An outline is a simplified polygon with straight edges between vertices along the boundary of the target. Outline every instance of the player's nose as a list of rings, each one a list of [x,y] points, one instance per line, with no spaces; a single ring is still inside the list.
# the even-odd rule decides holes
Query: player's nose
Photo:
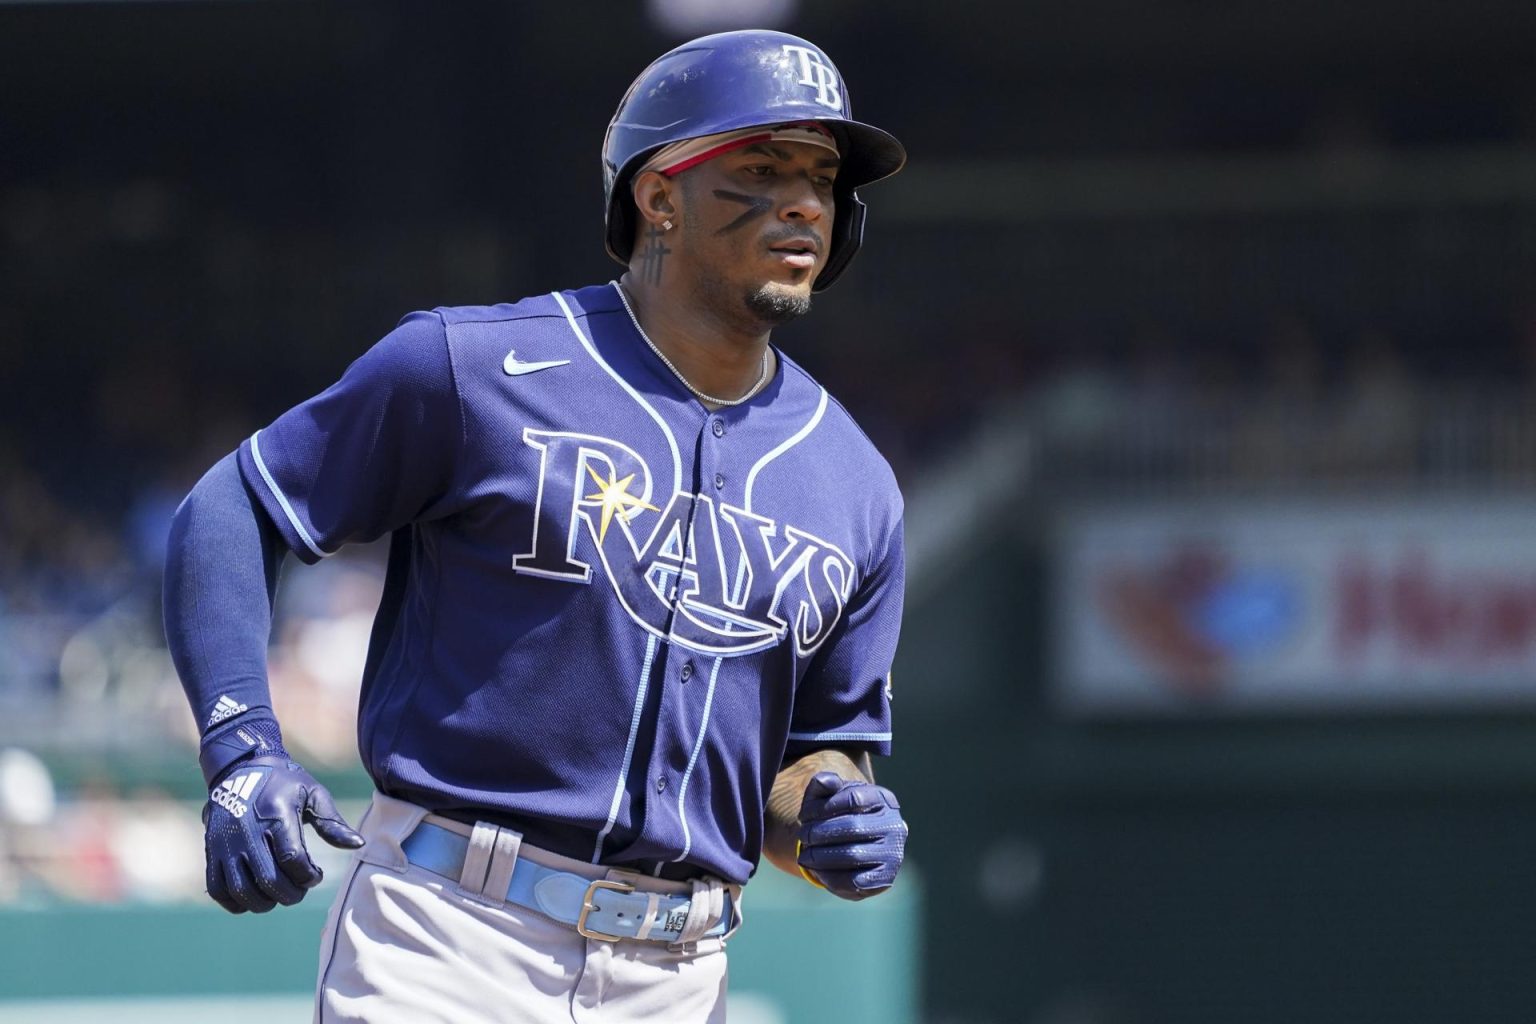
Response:
[[[788,176],[785,192],[780,204],[780,218],[787,221],[817,221],[831,213],[831,200],[819,193],[813,182],[806,176]]]

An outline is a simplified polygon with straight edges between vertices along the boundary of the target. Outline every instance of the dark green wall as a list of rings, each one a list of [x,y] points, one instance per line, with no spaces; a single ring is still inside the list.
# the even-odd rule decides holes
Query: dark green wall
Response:
[[[912,855],[925,869],[931,935],[925,983],[929,1018],[949,1024],[1383,1024],[1533,1022],[1536,1012],[1536,725],[1530,715],[1091,722],[1069,721],[1050,707],[1043,624],[1045,579],[1028,529],[988,540],[942,590],[910,606],[897,673],[897,755],[880,767],[913,821]]]

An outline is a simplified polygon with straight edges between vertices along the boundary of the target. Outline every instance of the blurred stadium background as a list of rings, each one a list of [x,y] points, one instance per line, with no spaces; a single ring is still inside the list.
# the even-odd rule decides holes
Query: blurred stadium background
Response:
[[[259,934],[291,944],[297,1003],[242,1002],[267,1021],[302,1008],[318,917],[232,922],[202,899],[195,736],[159,636],[157,582],[168,514],[204,467],[286,406],[322,387],[406,311],[605,281],[598,154],[603,127],[628,80],[668,45],[719,24],[776,23],[819,41],[843,67],[860,114],[905,140],[912,166],[867,193],[869,243],[847,278],[777,339],[839,395],[891,458],[908,494],[912,587],[896,689],[899,755],[881,770],[909,808],[919,877],[884,919],[861,907],[829,926],[883,965],[895,1002],[809,1011],[787,989],[837,985],[839,962],[807,948],[801,894],[762,880],[767,942],[741,951],[739,1021],[912,1020],[949,1024],[1297,1024],[1536,1020],[1536,350],[1536,18],[1527,2],[1080,0],[1076,4],[755,0],[733,15],[703,3],[249,3],[0,3],[0,750],[0,1014],[18,1020],[104,1019],[39,997],[248,992],[239,979],[178,970]],[[277,706],[297,749],[353,802],[366,794],[353,749],[354,691],[379,572],[374,551],[288,574],[271,662]]]

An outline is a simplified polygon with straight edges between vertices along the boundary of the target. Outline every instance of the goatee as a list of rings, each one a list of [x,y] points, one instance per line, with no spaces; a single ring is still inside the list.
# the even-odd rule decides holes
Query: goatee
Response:
[[[766,284],[746,297],[746,306],[760,321],[772,325],[784,324],[809,312],[811,305],[810,293],[790,292],[774,284]]]

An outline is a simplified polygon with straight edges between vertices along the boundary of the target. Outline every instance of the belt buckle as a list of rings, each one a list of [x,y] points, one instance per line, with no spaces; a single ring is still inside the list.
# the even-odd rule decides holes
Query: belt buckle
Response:
[[[606,889],[625,894],[634,892],[636,888],[634,884],[618,880],[606,879],[597,879],[590,882],[584,894],[582,908],[575,926],[578,933],[588,938],[612,942],[630,938],[631,936],[605,934],[586,928],[586,922],[590,913],[595,909],[593,899],[597,889]]]

